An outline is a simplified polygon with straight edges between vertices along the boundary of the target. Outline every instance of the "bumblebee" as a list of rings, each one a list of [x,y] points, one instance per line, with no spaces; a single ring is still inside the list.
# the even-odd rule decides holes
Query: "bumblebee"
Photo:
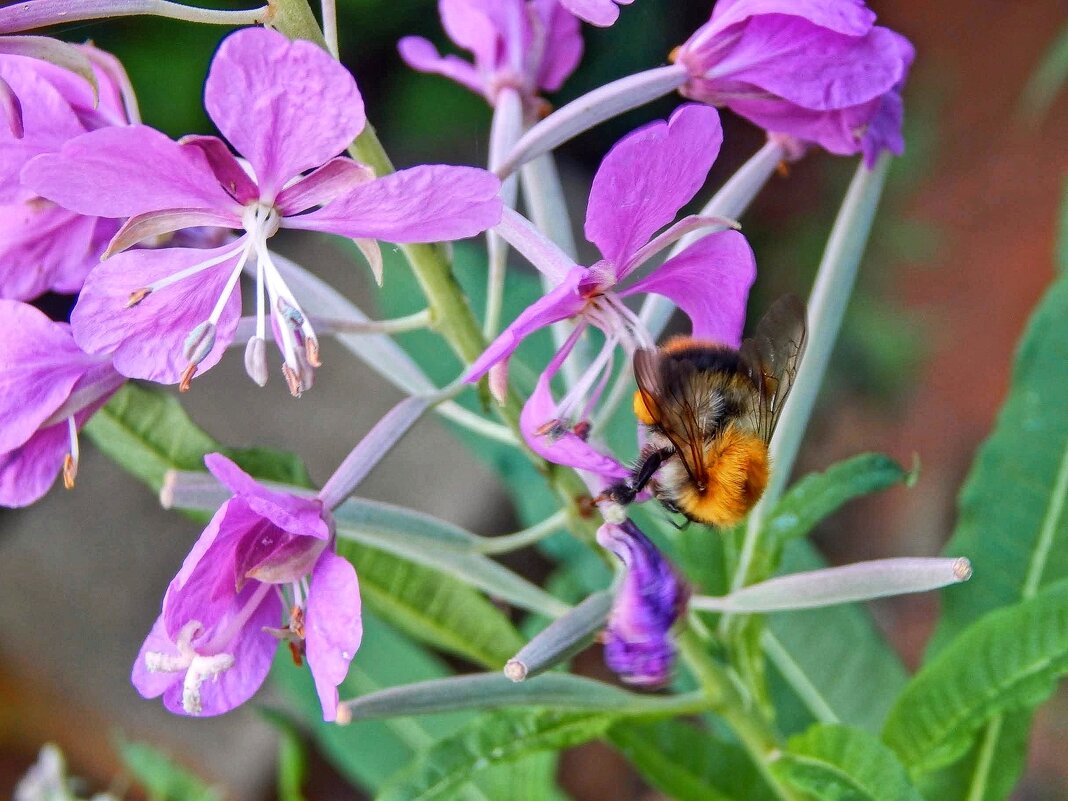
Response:
[[[630,503],[646,486],[667,509],[701,524],[725,528],[741,520],[762,496],[769,477],[768,445],[797,372],[806,344],[805,306],[796,296],[788,295],[773,303],[758,324],[753,337],[743,341],[739,349],[687,337],[675,337],[658,349],[637,350],[632,361],[638,388],[634,396],[634,414],[645,427],[647,437],[630,479],[608,488],[604,497],[622,504]]]

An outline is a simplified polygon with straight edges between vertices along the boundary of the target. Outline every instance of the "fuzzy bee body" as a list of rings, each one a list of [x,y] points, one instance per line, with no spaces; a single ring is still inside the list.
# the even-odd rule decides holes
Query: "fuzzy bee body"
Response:
[[[609,489],[607,495],[618,502],[628,503],[647,486],[663,505],[693,521],[717,527],[729,526],[741,520],[761,497],[769,477],[768,444],[805,348],[805,309],[797,297],[787,296],[774,303],[757,327],[753,338],[745,340],[738,351],[716,343],[684,337],[676,337],[657,350],[636,351],[633,370],[639,388],[634,397],[634,414],[645,427],[646,442],[630,479]]]

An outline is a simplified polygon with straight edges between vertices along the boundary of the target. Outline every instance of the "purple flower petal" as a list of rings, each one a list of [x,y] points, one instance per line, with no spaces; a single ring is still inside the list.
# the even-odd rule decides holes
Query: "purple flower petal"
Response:
[[[177,231],[201,227],[214,227],[229,228],[241,225],[233,215],[211,209],[166,209],[149,212],[131,217],[124,222],[110,242],[102,257],[109,258],[115,254],[126,250],[146,240],[155,240]]]
[[[24,443],[6,452],[0,453],[0,506],[14,508],[27,506],[37,501],[47,493],[62,469],[64,458],[70,448],[69,428],[66,420],[34,432]]]
[[[584,48],[580,23],[574,15],[562,7],[557,0],[534,0],[533,6],[541,23],[545,40],[543,53],[537,76],[537,85],[546,92],[556,92],[579,64]]]
[[[687,104],[676,110],[668,122],[656,122],[634,131],[616,144],[602,162],[593,181],[587,212],[585,230],[587,238],[598,246],[602,254],[618,269],[661,228],[672,222],[681,208],[693,198],[704,182],[723,139],[717,111],[706,106]]]
[[[557,405],[552,396],[551,382],[572,349],[580,331],[579,328],[553,358],[539,378],[534,391],[523,407],[520,418],[520,428],[525,440],[532,449],[550,462],[589,471],[603,478],[616,480],[626,478],[630,475],[630,471],[611,456],[602,453],[573,431],[566,427],[566,422],[557,420]]]
[[[500,50],[506,49],[507,42],[501,41],[508,28],[506,16],[511,13],[514,22],[519,20],[514,11],[519,4],[510,0],[439,0],[439,11],[443,26],[450,39],[459,46],[471,52],[480,66],[487,68],[495,65],[496,60],[501,56]]]
[[[87,274],[98,262],[106,244],[118,227],[118,221],[78,215],[43,199],[14,205],[0,207],[0,297],[22,300],[31,300],[50,290],[67,293],[79,292]]]
[[[279,193],[275,205],[283,215],[297,214],[314,206],[327,204],[339,195],[375,179],[373,170],[348,158],[337,158],[331,160]]]
[[[439,165],[424,165],[400,171],[364,184],[338,197],[320,210],[283,220],[286,227],[323,231],[353,238],[369,238],[402,243],[445,241],[473,236],[500,222],[503,206],[498,195],[501,182],[489,172],[476,168]]]
[[[252,164],[263,197],[273,198],[287,181],[341,153],[363,128],[365,121],[362,98],[350,73],[321,48],[305,40],[291,41],[281,34],[264,28],[246,28],[226,37],[214,57],[205,88],[205,109],[228,141]]]
[[[456,82],[477,93],[482,94],[484,90],[482,79],[477,69],[468,62],[454,55],[442,56],[431,42],[422,37],[408,36],[398,41],[398,50],[401,57],[410,67],[420,72],[440,74]]]
[[[205,249],[172,248],[157,250],[132,250],[117,255],[104,262],[91,272],[71,317],[75,341],[89,353],[112,353],[116,369],[125,375],[165,383],[177,383],[189,362],[184,353],[185,339],[194,328],[208,318],[236,264],[238,254],[202,272],[150,293],[137,305],[127,308],[131,293],[189,267],[226,254],[240,247],[240,241],[221,248]],[[240,317],[240,292],[232,291],[217,323],[216,344],[198,368],[201,373],[219,361],[233,337]]]
[[[252,697],[266,679],[277,645],[277,640],[263,629],[277,626],[281,620],[282,608],[280,599],[271,591],[255,609],[240,631],[236,639],[227,644],[224,652],[233,655],[234,664],[214,678],[207,679],[200,685],[201,707],[199,716],[207,717],[222,714],[239,706]],[[163,705],[174,714],[188,715],[182,704],[183,685],[179,681],[163,692]],[[231,621],[228,617],[216,625],[222,629]],[[203,641],[210,637],[210,630],[198,640]]]
[[[871,10],[865,7],[863,0],[717,0],[710,21],[715,24],[716,30],[722,30],[731,25],[742,22],[753,16],[772,14],[803,17],[815,25],[840,33],[855,36],[861,36],[867,33],[874,23],[876,16]]]
[[[564,278],[563,282],[529,306],[496,338],[470,367],[464,381],[472,382],[478,380],[494,365],[510,357],[524,339],[541,328],[576,315],[585,307],[587,300],[579,291],[579,287],[588,277],[589,272],[586,268],[576,267]]]
[[[40,155],[29,162],[22,171],[22,181],[40,195],[81,214],[108,217],[126,217],[163,209],[185,208],[230,210],[240,218],[240,207],[220,185],[202,150],[193,146],[181,146],[148,126],[105,128],[70,139],[57,152]]]
[[[219,453],[210,453],[204,457],[205,465],[217,480],[246,502],[252,510],[290,534],[325,540],[330,538],[330,528],[323,518],[324,512],[321,502],[313,498],[304,498],[266,488],[242,470],[231,460]]]
[[[745,237],[736,230],[708,234],[666,262],[655,271],[618,294],[624,296],[640,293],[656,293],[669,298],[689,316],[693,325],[692,337],[709,340],[737,348],[740,344],[749,290],[756,277],[755,256]]]
[[[345,559],[327,550],[320,558],[312,574],[305,616],[306,654],[323,710],[324,721],[335,721],[338,702],[337,687],[344,679],[362,638],[361,600],[355,568]]]
[[[660,686],[669,679],[675,651],[669,632],[685,605],[689,592],[669,563],[650,540],[628,519],[619,525],[605,523],[597,532],[597,541],[617,556],[625,565],[626,573],[609,617],[605,655],[606,664],[626,682],[643,686]]]
[[[259,197],[260,191],[258,187],[232,153],[226,143],[214,136],[189,135],[181,138],[179,144],[186,147],[199,149],[203,153],[221,186],[240,204],[244,205]]]
[[[150,632],[144,641],[133,665],[131,673],[131,682],[143,698],[149,699],[159,697],[173,685],[182,681],[183,674],[176,672],[151,671],[147,668],[146,655],[150,653],[163,654],[178,657],[178,650],[167,635],[162,614],[156,620]]]
[[[862,149],[866,166],[872,169],[880,155],[884,150],[899,156],[903,154],[905,145],[902,130],[904,112],[903,103],[899,90],[895,88],[878,99],[878,107],[872,115],[862,139]]]
[[[575,15],[594,25],[604,27],[611,26],[617,19],[620,12],[617,4],[628,5],[634,0],[560,0],[561,4]]]
[[[713,64],[711,78],[722,76],[738,82],[747,83],[808,109],[820,111],[839,109],[865,102],[886,92],[903,79],[906,65],[900,55],[902,37],[885,28],[875,27],[865,37],[853,37],[835,33],[814,25],[802,18],[779,15],[753,17],[746,25],[744,32]]]
[[[0,300],[0,316],[4,317],[6,333],[0,341],[0,452],[8,451],[26,442],[63,404],[82,375],[100,360],[82,353],[72,338],[69,325],[54,322],[36,308],[16,301]]]

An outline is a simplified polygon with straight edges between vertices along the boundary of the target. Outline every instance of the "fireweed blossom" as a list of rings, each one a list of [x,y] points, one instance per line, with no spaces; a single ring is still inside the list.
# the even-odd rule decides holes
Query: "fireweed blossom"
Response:
[[[669,635],[670,630],[685,608],[689,594],[688,588],[657,548],[628,517],[618,524],[606,522],[598,529],[597,538],[600,545],[615,554],[624,565],[625,574],[614,601],[606,630],[605,663],[626,682],[640,686],[655,687],[665,684],[670,677],[675,655],[675,647]]]
[[[0,505],[14,508],[29,505],[44,495],[62,471],[65,486],[72,487],[77,473],[79,454],[78,431],[126,380],[115,370],[107,357],[85,354],[75,343],[68,324],[53,321],[37,309],[24,303],[3,299],[0,309],[8,327],[0,343]]]
[[[361,642],[362,630],[358,581],[352,564],[334,553],[332,518],[320,500],[267,490],[219,453],[204,457],[209,471],[234,494],[214,515],[165,593],[161,614],[144,642],[133,668],[131,681],[144,698],[162,697],[165,708],[179,715],[206,716],[222,714],[247,701],[263,683],[279,641],[287,642],[298,665],[306,656],[327,722],[336,719],[338,689]]]
[[[489,104],[495,106],[501,89],[514,89],[519,95],[528,118],[534,119],[543,106],[538,93],[557,91],[582,59],[583,44],[578,20],[555,0],[439,0],[439,13],[444,27],[453,43],[473,54],[473,64],[453,55],[441,56],[432,43],[422,37],[410,36],[399,40],[398,49],[405,62],[414,69],[424,72],[441,74],[485,97]]]
[[[908,39],[875,23],[875,14],[857,0],[718,0],[710,20],[674,53],[674,61],[685,68],[689,78],[679,91],[689,98],[728,108],[772,133],[785,134],[817,144],[833,154],[848,155],[863,152],[870,168],[883,148],[899,156],[903,151],[900,89],[915,55]]]
[[[629,356],[638,348],[652,347],[654,343],[635,313],[624,304],[625,297],[651,292],[668,297],[690,317],[695,337],[738,346],[748,292],[755,277],[755,257],[744,237],[735,230],[723,230],[708,234],[642,278],[620,287],[642,264],[692,230],[725,223],[717,218],[686,217],[672,224],[679,210],[700,190],[723,140],[717,111],[689,103],[677,109],[668,122],[656,122],[632,132],[613,147],[602,162],[592,183],[584,232],[604,257],[591,267],[577,265],[515,213],[508,211],[497,231],[556,284],[552,290],[521,313],[472,365],[466,377],[471,382],[489,372],[491,388],[501,395],[508,359],[525,337],[559,320],[573,320],[576,328],[547,366],[521,414],[521,429],[530,446],[549,461],[591,471],[605,479],[626,477],[627,469],[586,442],[589,416],[609,380],[617,345]],[[550,383],[589,324],[601,329],[606,337],[601,350],[562,401],[554,400]]]
[[[137,120],[137,111],[127,77],[115,57],[88,45],[72,46],[95,76],[97,95],[87,80],[54,64],[42,60],[16,55],[0,55],[0,78],[22,99],[21,128],[18,136],[0,125],[0,297],[30,300],[48,291],[74,293],[80,290],[89,271],[97,264],[108,242],[120,227],[117,220],[78,214],[44,199],[20,182],[19,173],[28,160],[39,155],[55,152],[67,141],[89,131],[127,125]]]
[[[914,49],[906,38],[874,23],[876,15],[858,0],[718,0],[709,21],[671,54],[672,64],[632,75],[601,87],[556,111],[525,134],[501,163],[499,173],[505,176],[522,164],[604,120],[677,90],[686,97],[733,111],[765,129],[773,137],[789,137],[840,155],[864,154],[866,164],[871,168],[880,152],[903,153],[901,90],[914,56]]]
[[[215,365],[234,336],[241,305],[238,283],[242,270],[256,271],[257,326],[245,352],[248,372],[261,385],[267,381],[265,342],[268,320],[283,356],[282,371],[294,396],[310,386],[312,370],[319,364],[317,339],[307,315],[282,278],[267,248],[267,241],[282,227],[328,232],[354,239],[367,251],[377,239],[393,242],[428,242],[473,236],[499,221],[498,179],[480,169],[438,165],[420,166],[375,179],[370,169],[347,158],[335,158],[366,125],[361,96],[350,73],[318,47],[263,28],[236,31],[222,43],[212,62],[205,89],[205,109],[228,141],[247,159],[248,172],[218,137],[194,136],[175,142],[145,125],[95,131],[65,143],[58,153],[36,157],[23,171],[23,181],[44,196],[78,213],[129,218],[108,248],[115,253],[145,239],[200,225],[242,230],[233,242],[214,249],[167,248],[118,252],[90,274],[71,318],[75,338],[89,353],[112,353],[116,368],[125,375],[188,387],[194,374]]]

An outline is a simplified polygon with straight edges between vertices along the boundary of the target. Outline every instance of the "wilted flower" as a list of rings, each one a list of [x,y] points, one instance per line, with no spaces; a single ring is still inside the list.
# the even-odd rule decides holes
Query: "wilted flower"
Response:
[[[61,471],[67,488],[73,487],[79,460],[78,431],[126,380],[115,371],[107,357],[86,354],[74,343],[69,324],[54,322],[36,308],[17,301],[0,300],[0,314],[5,319],[6,331],[0,344],[0,506],[20,507],[33,503],[45,494]]]
[[[662,685],[669,680],[676,650],[668,632],[685,609],[689,590],[654,544],[628,518],[619,524],[605,522],[596,533],[598,542],[613,553],[623,562],[626,572],[610,613],[606,632],[605,659],[608,666],[628,683],[653,687]]]
[[[133,668],[132,682],[146,699],[162,695],[165,708],[180,715],[218,715],[250,699],[265,679],[279,639],[288,642],[298,664],[306,655],[327,722],[335,719],[338,701],[337,685],[343,680],[362,638],[359,588],[353,565],[333,552],[332,520],[320,501],[265,489],[220,453],[205,456],[206,467],[234,494],[215,514],[166,592],[160,615],[144,643]]]
[[[88,272],[96,265],[107,243],[120,227],[117,220],[78,214],[44,199],[20,182],[19,173],[30,158],[58,150],[64,142],[94,129],[128,125],[136,111],[121,64],[110,55],[89,45],[71,46],[86,62],[96,79],[97,96],[87,80],[52,63],[18,55],[0,55],[0,80],[21,98],[20,130],[16,133],[0,127],[0,297],[29,300],[49,291],[74,293],[80,290]],[[0,51],[7,40],[0,39]]]
[[[111,257],[91,273],[71,319],[76,340],[91,353],[112,353],[116,368],[128,376],[187,386],[195,373],[215,365],[234,335],[242,305],[237,287],[241,272],[256,264],[257,328],[248,349],[254,378],[264,378],[263,349],[269,312],[272,331],[284,356],[283,372],[295,396],[308,387],[312,368],[318,365],[318,343],[307,315],[284,281],[267,248],[267,240],[283,227],[322,231],[353,238],[372,248],[374,238],[397,242],[427,242],[475,235],[500,217],[499,181],[484,171],[468,167],[420,166],[375,179],[370,169],[347,158],[335,158],[365,126],[362,101],[352,75],[320,48],[265,29],[244,29],[226,39],[214,57],[204,93],[207,112],[232,145],[248,159],[249,172],[220,138],[192,136],[177,143],[145,125],[99,130],[65,143],[59,153],[37,157],[24,169],[23,180],[41,194],[76,212],[129,218],[109,248],[113,253],[148,238],[201,225],[243,230],[235,241],[215,249],[169,248],[127,251]]]
[[[702,186],[723,140],[716,110],[691,103],[678,109],[667,122],[657,122],[636,130],[616,144],[603,161],[593,181],[585,224],[586,237],[598,247],[604,258],[589,268],[577,265],[511,212],[497,231],[557,284],[550,292],[523,311],[473,364],[466,378],[474,380],[491,370],[491,385],[499,388],[507,360],[526,336],[557,321],[571,319],[578,326],[544,371],[522,413],[521,426],[530,447],[551,461],[596,472],[605,477],[622,478],[628,470],[586,443],[583,428],[610,374],[617,345],[629,355],[637,348],[653,347],[647,331],[622,299],[640,293],[656,293],[672,299],[691,319],[694,337],[738,346],[749,288],[755,277],[755,259],[743,235],[732,229],[708,234],[653,271],[622,289],[618,287],[645,262],[692,230],[724,224],[723,220],[688,216],[665,229]],[[600,328],[607,337],[601,351],[562,401],[553,400],[550,383],[588,324]]]
[[[677,50],[674,60],[685,67],[690,77],[680,91],[690,98],[728,108],[772,133],[787,134],[806,142],[814,142],[833,153],[845,155],[863,152],[870,167],[881,150],[902,153],[900,89],[914,56],[914,48],[902,35],[874,24],[875,14],[855,0],[718,0],[709,21]]]
[[[439,13],[447,33],[457,45],[471,52],[474,58],[473,64],[455,56],[441,56],[429,40],[413,36],[403,38],[397,45],[402,57],[413,69],[441,74],[484,96],[491,105],[496,105],[498,92],[505,87],[518,91],[529,116],[539,111],[538,93],[556,91],[573,71],[581,58],[583,47],[578,20],[555,0],[439,0]]]

